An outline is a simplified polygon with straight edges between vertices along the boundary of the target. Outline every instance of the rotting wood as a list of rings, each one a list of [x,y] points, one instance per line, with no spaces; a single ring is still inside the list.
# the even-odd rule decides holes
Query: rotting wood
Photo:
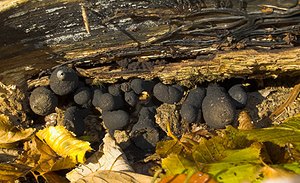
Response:
[[[148,79],[159,78],[166,83],[178,82],[186,86],[196,84],[192,82],[200,83],[206,81],[216,81],[234,77],[242,77],[252,79],[277,78],[278,76],[287,75],[293,77],[299,76],[300,66],[300,48],[296,48],[292,49],[278,51],[260,52],[253,50],[234,51],[216,54],[216,57],[210,60],[184,60],[180,62],[171,63],[161,66],[155,66],[150,72],[149,70],[136,72],[124,71],[116,69],[114,70],[109,66],[99,68],[83,69],[77,68],[80,74],[88,78],[93,78],[93,83],[95,84],[99,82],[115,82],[119,79],[127,79],[137,77]]]
[[[187,86],[196,82],[221,80],[232,77],[259,78],[277,77],[283,75],[290,75],[295,77],[300,75],[299,62],[300,28],[300,4],[289,7],[284,7],[272,0],[268,1],[269,5],[265,1],[257,0],[249,2],[247,6],[237,3],[233,0],[225,4],[220,1],[184,1],[180,1],[123,0],[113,1],[97,0],[91,1],[69,0],[62,0],[54,1],[46,0],[44,1],[25,1],[20,5],[3,10],[0,14],[0,81],[9,82],[19,85],[30,78],[35,78],[40,72],[62,64],[68,64],[77,68],[80,74],[92,79],[91,82],[95,84],[99,82],[115,82],[121,79],[128,79],[132,77],[139,77],[150,79],[158,77],[166,83],[179,82]],[[87,34],[81,10],[84,4],[90,28],[90,34]],[[266,13],[261,11],[261,7],[272,7],[272,12]],[[128,62],[126,66],[119,63]]]

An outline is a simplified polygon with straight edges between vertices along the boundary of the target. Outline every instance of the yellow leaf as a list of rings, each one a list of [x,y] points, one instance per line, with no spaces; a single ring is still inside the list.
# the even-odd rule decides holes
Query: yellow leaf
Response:
[[[3,114],[0,114],[0,137],[1,135],[0,142],[0,147],[6,147],[13,143],[23,140],[27,139],[28,138],[34,133],[35,129],[31,128],[26,129],[22,130],[17,129],[14,125],[10,122],[9,117]]]
[[[59,155],[65,158],[70,157],[74,163],[82,163],[85,161],[85,157],[84,157],[86,152],[92,150],[89,143],[85,141],[79,140],[70,132],[62,126],[51,126],[49,127],[44,129],[37,132],[36,135],[38,138],[45,142]]]
[[[59,157],[49,146],[40,140],[36,137],[35,137],[31,139],[31,141],[24,142],[24,152],[19,160],[19,162],[31,167],[33,167],[33,170],[39,172],[39,174],[44,174],[48,172],[71,168],[75,167],[76,164],[68,157],[66,158]]]

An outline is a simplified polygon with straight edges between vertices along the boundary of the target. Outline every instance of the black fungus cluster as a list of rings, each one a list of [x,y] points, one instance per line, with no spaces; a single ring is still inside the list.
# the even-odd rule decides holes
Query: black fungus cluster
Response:
[[[55,69],[52,73],[50,77],[50,87],[53,92],[58,95],[63,96],[61,95],[66,95],[70,93],[76,89],[78,85],[79,81],[78,77],[75,71],[71,68],[64,66],[63,66]]]
[[[89,104],[91,101],[92,96],[91,89],[88,87],[84,86],[79,88],[75,91],[74,96],[74,101],[76,104],[84,106]]]
[[[50,114],[61,102],[60,106],[69,106],[65,111],[63,125],[69,130],[80,136],[84,134],[85,126],[84,121],[85,117],[93,111],[93,107],[100,109],[105,127],[111,132],[115,130],[130,130],[130,137],[133,143],[138,147],[146,151],[153,150],[160,138],[160,131],[155,121],[156,108],[163,103],[179,105],[182,100],[184,93],[184,88],[179,85],[167,85],[160,82],[148,81],[138,78],[126,82],[108,85],[90,86],[86,85],[83,78],[79,78],[75,71],[71,68],[64,66],[55,69],[50,77],[50,88],[44,87],[38,87],[32,91],[29,99],[31,108],[34,113],[44,116]],[[228,91],[216,84],[211,84],[206,88],[200,86],[190,90],[181,105],[180,114],[182,120],[188,123],[201,123],[205,122],[210,128],[223,128],[234,121],[236,116],[236,110],[245,107],[247,100],[247,94],[241,85],[234,85]],[[73,100],[64,103],[64,98]]]
[[[56,68],[51,74],[50,79],[50,90],[46,87],[39,87],[34,89],[31,93],[29,99],[29,103],[32,110],[35,114],[43,116],[47,115],[54,112],[55,107],[57,107],[61,101],[58,100],[58,98],[72,96],[74,102],[78,106],[72,106],[66,109],[63,123],[66,128],[73,132],[77,135],[82,135],[84,130],[84,123],[83,121],[86,113],[88,113],[86,109],[80,109],[83,108],[87,108],[91,102],[92,92],[89,87],[82,82],[80,82],[76,72],[71,68],[64,66]]]
[[[86,109],[82,109],[76,106],[72,106],[68,108],[67,108],[64,115],[63,125],[70,131],[74,132],[77,136],[79,136],[83,135],[85,129],[84,118],[87,116],[88,112]]]
[[[124,128],[124,127],[128,125],[129,121],[129,114],[123,110],[117,110],[115,111],[104,111],[102,115],[103,120],[105,125],[108,129],[112,131],[115,130],[120,130]]]
[[[31,108],[33,112],[39,115],[44,116],[49,114],[52,112],[54,112],[54,110],[58,103],[58,101],[57,97],[52,91],[45,87],[39,87],[37,88],[36,88],[32,91],[30,96],[29,99],[29,103]]]
[[[164,83],[158,83],[154,86],[153,91],[153,95],[160,101],[164,103],[172,104],[176,103],[180,101],[183,95],[184,90],[183,89],[181,86],[177,85],[171,85],[173,86],[162,84]]]
[[[181,108],[180,112],[182,119],[189,123],[202,122],[202,102],[206,94],[206,92],[205,88],[199,87],[196,88],[191,90],[190,91],[187,97],[183,103]]]
[[[242,85],[241,84],[237,84],[233,86],[228,90],[229,95],[232,97],[232,98],[235,105],[238,109],[244,108],[246,106],[247,100],[248,99],[247,94]]]
[[[234,105],[232,100],[224,88],[217,85],[211,85],[207,87],[207,94],[203,101],[202,105],[203,117],[207,125],[213,128],[223,128],[227,125],[231,124],[234,120],[236,115],[236,108]]]
[[[247,100],[247,93],[240,84],[232,86],[228,91],[216,84],[210,84],[207,89],[200,87],[191,90],[185,100],[182,104],[180,112],[181,118],[185,121],[189,123],[205,122],[209,127],[218,129],[223,128],[227,125],[231,124],[236,118],[237,109],[240,109],[245,107]]]
[[[144,150],[151,150],[155,148],[156,144],[159,140],[159,133],[155,126],[155,118],[156,108],[153,106],[149,107],[142,107],[140,111],[139,112],[138,118],[138,122],[134,125],[131,131],[131,136],[136,146]]]

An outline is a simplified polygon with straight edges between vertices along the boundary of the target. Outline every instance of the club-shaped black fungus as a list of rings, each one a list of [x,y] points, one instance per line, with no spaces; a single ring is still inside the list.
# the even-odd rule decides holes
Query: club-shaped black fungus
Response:
[[[159,83],[155,85],[153,89],[153,93],[154,95],[159,101],[170,104],[175,104],[173,103],[179,102],[183,95],[183,89],[180,89],[178,85],[176,86],[168,86],[161,83]]]
[[[123,92],[127,92],[131,91],[131,86],[130,82],[123,82],[125,83],[121,83],[120,87]]]
[[[247,97],[248,99],[246,91],[244,90],[241,84],[237,84],[237,85],[232,86],[228,91],[229,94],[233,100],[234,103],[236,107],[240,109],[245,107],[247,102]]]
[[[138,103],[139,99],[137,95],[134,91],[128,91],[130,92],[125,92],[124,97],[125,101],[131,106],[134,106]]]
[[[156,83],[154,81],[148,80],[149,81],[145,81],[144,84],[144,91],[148,91],[146,92],[152,93],[153,89],[153,87],[154,87]]]
[[[98,107],[100,106],[100,96],[105,93],[107,92],[105,91],[107,91],[105,87],[96,87],[98,88],[94,88],[93,91],[93,95],[92,102],[93,106]]]
[[[108,88],[108,92],[112,95],[115,96],[121,96],[122,92],[121,87],[120,89],[120,84],[112,84],[114,85],[110,85]]]
[[[133,127],[130,134],[136,146],[144,150],[153,150],[159,140],[159,134],[157,130],[156,130],[154,126],[155,121],[154,123],[155,117],[154,119],[155,112],[152,110],[156,108],[148,107],[144,107],[140,110],[138,122],[133,126]]]
[[[130,83],[131,88],[136,94],[140,94],[145,90],[145,86],[143,85],[145,85],[145,81],[141,79],[137,78],[138,79],[133,79]]]
[[[30,96],[29,99],[30,106],[33,112],[39,115],[45,116],[45,115],[49,114],[54,111],[55,107],[57,106],[58,102],[57,96],[50,90],[45,87],[40,87],[36,88],[32,91]]]
[[[230,97],[226,92],[224,88],[214,85],[208,86],[207,93],[207,94],[203,101],[202,106],[203,117],[206,123],[206,124],[212,128],[216,128],[217,129],[223,128],[227,125],[231,124],[234,121],[236,113],[236,110],[231,98]]]
[[[182,87],[178,85],[172,85],[174,86],[169,86],[168,88],[169,98],[167,103],[172,104],[179,102],[183,96],[183,93],[184,91]]]
[[[153,150],[158,142],[159,140],[159,133],[155,128],[151,127],[141,130],[137,131],[135,131],[135,135],[133,137],[133,141],[137,147],[138,147],[144,150],[149,151]]]
[[[68,94],[77,88],[78,84],[78,77],[75,71],[71,68],[64,66],[60,67],[59,67],[53,71],[50,77],[50,87],[53,92],[58,95],[64,95]]]
[[[114,110],[119,108],[123,106],[123,101],[121,97],[116,97],[112,95],[109,93],[105,93],[103,94],[102,94],[97,98],[96,99],[94,95],[93,103],[95,107],[100,107],[102,110],[107,111]]]
[[[104,111],[102,115],[103,120],[105,125],[108,129],[112,131],[115,130],[120,130],[124,128],[129,122],[129,117],[128,113],[122,110],[119,110],[115,111]]]
[[[154,86],[153,90],[153,94],[159,101],[164,102],[168,101],[168,86],[163,84],[164,83],[158,83]]]
[[[139,112],[139,119],[148,118],[152,120],[153,121],[154,121],[156,112],[156,108],[153,106],[149,107],[142,107]]]
[[[206,94],[206,92],[205,88],[197,87],[197,88],[190,90],[190,91],[184,103],[191,105],[197,108],[201,108],[202,104],[202,102]]]
[[[183,104],[180,111],[180,114],[183,120],[189,123],[193,123],[196,122],[198,114],[198,109],[193,106],[189,104]]]
[[[87,87],[80,87],[82,88],[78,88],[75,93],[74,96],[74,102],[79,105],[83,105],[88,104],[88,103],[91,99],[91,90]]]
[[[79,136],[83,135],[85,128],[84,119],[86,116],[85,111],[80,109],[75,106],[73,106],[68,108],[67,108],[64,115],[63,125],[70,131],[74,132],[77,136]]]
[[[172,85],[172,87],[177,89],[180,93],[183,93],[184,91],[183,87],[177,84],[173,84],[175,85]]]

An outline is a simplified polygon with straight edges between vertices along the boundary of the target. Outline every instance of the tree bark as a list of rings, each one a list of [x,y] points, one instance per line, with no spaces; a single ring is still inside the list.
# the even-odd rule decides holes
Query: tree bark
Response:
[[[276,1],[260,1],[216,0],[212,1],[200,0],[186,0],[182,1],[172,0],[157,1],[147,0],[121,0],[115,1],[103,0],[83,1],[77,0],[37,1],[16,0],[12,1],[3,1],[4,8],[0,9],[0,80],[5,83],[20,85],[29,79],[34,79],[45,74],[53,68],[63,64],[68,64],[76,68],[81,75],[89,78],[91,83],[106,82],[115,82],[119,80],[137,77],[149,79],[158,78],[166,83],[179,82],[187,86],[197,82],[210,81],[216,81],[234,77],[255,78],[267,78],[288,75],[295,77],[300,75],[299,61],[300,27],[300,5],[291,0],[279,5]]]

